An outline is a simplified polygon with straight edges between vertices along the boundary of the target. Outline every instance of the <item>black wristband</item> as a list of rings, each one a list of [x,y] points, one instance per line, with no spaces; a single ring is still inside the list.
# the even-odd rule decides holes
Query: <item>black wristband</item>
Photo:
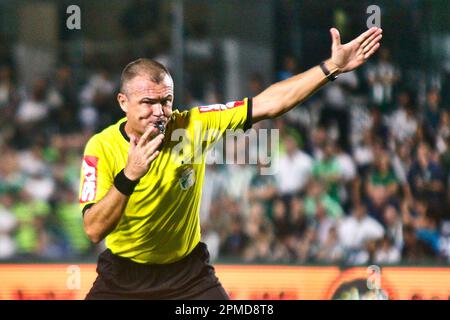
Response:
[[[330,81],[333,81],[337,79],[337,76],[332,74],[331,73],[326,66],[324,61],[322,61],[319,66],[323,72]]]
[[[123,195],[129,196],[133,193],[136,186],[139,182],[139,179],[134,181],[127,178],[124,173],[124,169],[122,169],[115,177],[114,181],[114,185],[118,191],[119,190]]]

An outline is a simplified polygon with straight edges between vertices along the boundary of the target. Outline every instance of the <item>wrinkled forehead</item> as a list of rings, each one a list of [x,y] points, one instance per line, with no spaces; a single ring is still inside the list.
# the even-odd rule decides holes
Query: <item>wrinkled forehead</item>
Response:
[[[157,99],[158,98],[165,98],[170,95],[174,96],[173,95],[173,81],[169,75],[166,75],[163,80],[158,83],[151,80],[150,77],[143,75],[137,75],[132,79],[127,82],[126,87],[126,91],[128,95],[136,97],[144,97],[144,96]]]

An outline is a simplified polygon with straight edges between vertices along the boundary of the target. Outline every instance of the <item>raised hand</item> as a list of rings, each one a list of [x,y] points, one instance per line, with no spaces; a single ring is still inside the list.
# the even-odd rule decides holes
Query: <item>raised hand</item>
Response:
[[[369,57],[373,55],[380,46],[380,41],[382,37],[382,28],[373,27],[368,30],[353,40],[345,44],[341,44],[341,41],[339,31],[335,28],[331,28],[330,31],[332,38],[332,53],[331,62],[339,68],[339,72],[347,72],[355,69],[364,63]]]
[[[138,140],[134,135],[130,135],[130,147],[128,153],[128,157],[127,164],[124,170],[124,173],[127,178],[131,180],[137,180],[146,174],[150,167],[151,162],[159,155],[158,147],[160,146],[164,138],[164,134],[159,134],[155,137],[154,137],[159,131],[154,126],[150,126]]]

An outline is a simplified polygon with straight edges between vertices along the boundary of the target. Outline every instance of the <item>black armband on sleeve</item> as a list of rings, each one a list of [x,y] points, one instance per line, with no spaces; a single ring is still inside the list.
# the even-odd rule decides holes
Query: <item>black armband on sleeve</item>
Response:
[[[96,203],[91,203],[86,205],[85,205],[82,210],[82,214],[84,218],[84,216],[86,211],[94,205]]]
[[[131,180],[126,177],[124,173],[124,169],[122,169],[115,177],[114,181],[114,185],[118,191],[127,196],[129,196],[133,193],[136,186],[139,182],[139,179],[135,181]]]
[[[252,127],[253,105],[253,100],[252,98],[248,98],[247,107],[247,114],[246,121],[244,125],[244,131],[246,131]]]

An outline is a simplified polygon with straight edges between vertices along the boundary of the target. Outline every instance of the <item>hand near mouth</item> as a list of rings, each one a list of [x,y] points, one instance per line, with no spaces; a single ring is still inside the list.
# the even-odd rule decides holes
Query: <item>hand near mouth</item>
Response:
[[[164,137],[162,134],[157,134],[155,127],[150,126],[140,138],[133,135],[130,136],[130,148],[129,148],[127,164],[124,170],[124,173],[127,178],[134,181],[139,179],[146,174],[152,161],[159,155]],[[151,136],[155,134],[155,137]]]

